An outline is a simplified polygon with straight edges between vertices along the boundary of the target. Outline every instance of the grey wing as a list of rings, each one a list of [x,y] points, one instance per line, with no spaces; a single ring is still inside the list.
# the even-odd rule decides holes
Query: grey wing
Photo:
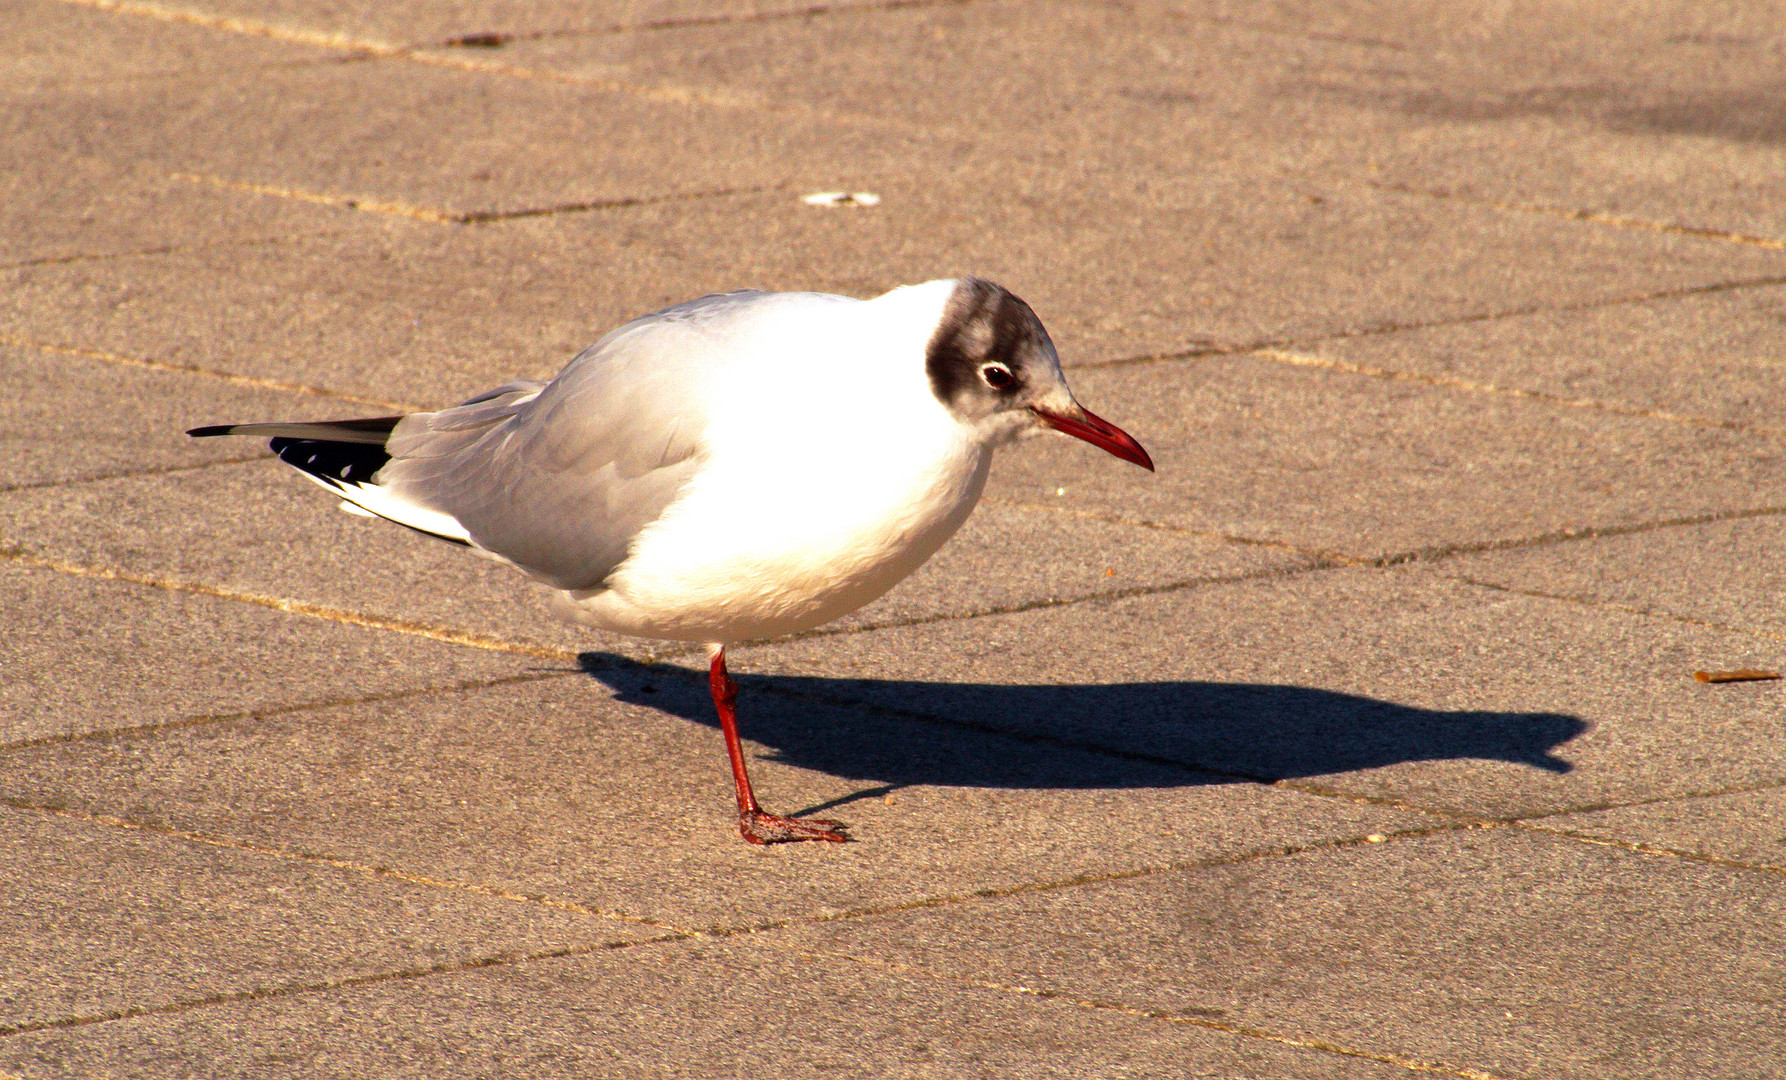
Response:
[[[686,387],[720,359],[708,331],[765,294],[736,293],[699,299],[626,324],[580,354],[549,384],[514,382],[452,409],[406,417],[395,427],[385,448],[392,460],[379,471],[376,481],[401,500],[452,515],[474,542],[560,589],[588,589],[600,586],[627,556],[633,539],[664,512],[699,466],[706,417]]]

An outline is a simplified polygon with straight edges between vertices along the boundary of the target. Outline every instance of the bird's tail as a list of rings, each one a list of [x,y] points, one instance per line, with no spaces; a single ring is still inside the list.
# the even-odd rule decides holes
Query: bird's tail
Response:
[[[375,481],[374,476],[391,460],[385,446],[402,416],[389,416],[321,422],[283,422],[208,426],[191,429],[186,433],[194,438],[235,435],[270,438],[269,448],[284,462],[345,501],[345,508],[375,515],[438,538],[465,545],[471,542],[464,528],[449,515],[402,498]]]
[[[390,459],[384,447],[401,416],[392,416],[322,422],[285,422],[210,426],[191,429],[186,433],[195,438],[236,435],[270,438],[270,448],[283,461],[347,498],[349,487],[369,483],[373,475]]]

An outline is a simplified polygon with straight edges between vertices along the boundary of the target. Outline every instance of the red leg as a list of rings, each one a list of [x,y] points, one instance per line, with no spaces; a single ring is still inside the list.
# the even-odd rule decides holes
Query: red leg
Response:
[[[831,820],[786,818],[766,813],[758,804],[752,791],[740,742],[735,713],[737,686],[727,673],[723,646],[714,648],[710,668],[710,689],[723,731],[735,781],[741,836],[750,843],[759,844],[813,840],[844,842],[849,840],[844,823]]]

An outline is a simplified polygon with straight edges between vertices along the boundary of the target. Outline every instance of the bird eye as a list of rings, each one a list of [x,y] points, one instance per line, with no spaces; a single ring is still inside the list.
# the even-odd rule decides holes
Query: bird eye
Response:
[[[981,369],[981,375],[986,384],[994,389],[1001,390],[1007,389],[1014,385],[1016,381],[1015,377],[1009,369],[1001,365],[995,364],[988,364]]]

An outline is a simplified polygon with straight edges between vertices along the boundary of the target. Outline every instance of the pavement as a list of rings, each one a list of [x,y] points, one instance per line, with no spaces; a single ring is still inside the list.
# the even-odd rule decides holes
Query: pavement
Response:
[[[1776,4],[1153,0],[654,0],[600,5],[559,0],[11,0],[0,9],[0,371],[0,942],[0,1077],[708,1077],[1759,1078],[1786,1075],[1786,681],[1701,682],[1693,672],[1786,668],[1786,81],[1786,30]],[[1062,438],[1002,452],[984,504],[952,545],[883,601],[816,633],[735,649],[745,740],[767,806],[846,819],[859,843],[752,848],[740,842],[699,652],[562,626],[520,576],[401,530],[350,516],[246,440],[187,441],[194,424],[375,414],[448,404],[513,376],[543,376],[628,316],[740,286],[872,295],[895,285],[970,272],[1007,284],[1051,327],[1080,398],[1153,451],[1156,476]],[[878,205],[809,206],[820,191],[872,192]]]

